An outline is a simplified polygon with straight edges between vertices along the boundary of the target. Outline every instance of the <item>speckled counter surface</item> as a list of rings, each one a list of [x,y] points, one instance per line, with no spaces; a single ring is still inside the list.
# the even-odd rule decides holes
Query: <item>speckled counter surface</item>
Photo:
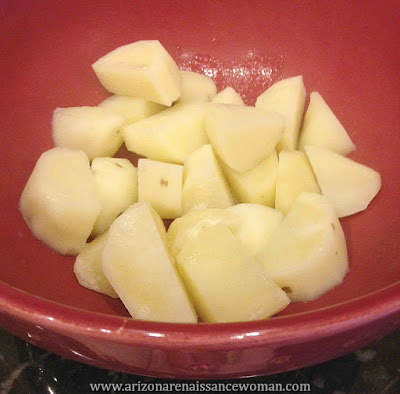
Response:
[[[155,383],[178,382],[174,380],[150,378],[104,370],[62,358],[31,345],[15,337],[4,330],[0,328],[0,394],[25,394],[91,393],[90,383],[117,383],[133,387],[132,383]],[[322,364],[281,374],[234,380],[227,380],[222,382],[273,383],[310,383],[312,393],[333,393],[337,394],[350,393],[400,393],[400,329],[376,342],[358,351]],[[96,392],[116,392],[111,389]]]

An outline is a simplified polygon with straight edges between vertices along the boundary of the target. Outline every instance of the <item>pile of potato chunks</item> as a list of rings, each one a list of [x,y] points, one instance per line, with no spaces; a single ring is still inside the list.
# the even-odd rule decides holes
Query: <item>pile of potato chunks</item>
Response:
[[[348,270],[346,242],[339,218],[364,210],[379,191],[381,184],[379,172],[345,157],[356,148],[346,131],[319,93],[312,91],[307,109],[303,117],[306,95],[302,77],[296,76],[278,81],[257,98],[255,106],[246,106],[238,93],[230,86],[219,92],[211,78],[188,71],[180,71],[172,58],[158,41],[140,41],[114,49],[92,65],[102,85],[113,95],[96,107],[56,108],[52,121],[54,148],[41,154],[20,198],[20,209],[27,224],[37,238],[59,253],[77,256],[74,269],[78,281],[85,287],[120,299],[134,319],[169,322],[230,322],[265,319],[284,309],[292,301],[310,301],[341,283]],[[127,159],[113,157],[123,143],[131,151],[141,156],[136,167]],[[174,219],[167,232],[162,219]]]

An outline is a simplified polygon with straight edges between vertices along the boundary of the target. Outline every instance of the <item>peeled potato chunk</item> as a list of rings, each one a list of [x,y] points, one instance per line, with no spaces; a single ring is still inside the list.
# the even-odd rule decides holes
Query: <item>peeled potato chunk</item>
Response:
[[[236,92],[236,90],[229,86],[217,93],[217,95],[213,98],[212,102],[214,103],[229,104],[236,105],[245,106],[245,104],[242,99],[240,95]]]
[[[275,203],[276,181],[278,166],[278,157],[274,149],[270,154],[253,168],[243,172],[239,172],[232,169],[221,160],[220,161],[221,166],[227,181],[239,203],[247,203],[260,204],[273,207]]]
[[[80,285],[87,288],[107,295],[113,298],[118,298],[117,294],[103,273],[102,264],[102,253],[108,236],[108,232],[105,232],[90,242],[86,244],[84,248],[81,250],[76,259],[73,267],[75,275]]]
[[[182,79],[182,83],[180,101],[187,102],[208,102],[212,100],[217,93],[217,89],[214,81],[210,78],[205,75],[199,73],[188,71],[180,71]]]
[[[355,146],[342,124],[322,97],[318,92],[312,92],[310,95],[310,102],[305,115],[299,141],[299,149],[303,149],[307,145],[312,145],[331,150],[342,155],[347,155],[355,149]]]
[[[292,301],[311,301],[341,283],[348,270],[348,264],[346,244],[343,231],[333,206],[326,197],[315,193],[302,192],[299,196],[282,222],[270,239],[261,255],[260,261],[264,268],[266,275],[276,282],[281,288],[285,290]]]
[[[102,208],[93,228],[92,234],[97,235],[102,233],[107,230],[116,217],[123,212],[132,204],[138,201],[138,192],[137,169],[129,160],[120,158],[98,157],[93,160],[91,168],[95,182],[97,192],[101,202]]]
[[[303,115],[306,95],[306,91],[304,85],[302,75],[281,80],[275,83],[257,98],[255,106],[270,111],[274,111],[284,116],[285,120],[285,128],[281,139],[276,148],[278,152],[284,149],[291,150],[296,149]]]
[[[85,245],[86,241],[101,210],[102,205],[96,190],[95,182],[91,172],[88,157],[83,151],[56,147],[43,153],[38,160],[30,176],[21,196],[19,204],[21,212],[26,223],[35,236],[49,247],[62,254],[75,255],[79,253]]]
[[[142,40],[115,49],[95,62],[92,66],[100,82],[109,92],[121,95],[131,96],[158,103],[167,106],[171,106],[174,101],[180,96],[181,88],[181,76],[178,67],[172,58],[158,40]]]
[[[162,220],[149,203],[142,202],[134,204],[115,220],[110,228],[102,256],[102,266],[105,275],[133,318],[142,320],[165,322],[194,323],[198,321],[196,314],[168,251],[165,229]]]
[[[279,154],[279,162],[276,181],[276,191],[275,208],[286,214],[290,209],[296,199],[301,192],[307,192],[320,193],[320,190],[312,168],[308,159],[304,152],[295,150],[282,150]]]
[[[234,214],[226,209],[218,208],[205,208],[207,209],[193,210],[174,220],[170,225],[167,232],[169,250],[174,258],[179,254],[182,248],[189,239],[195,236],[203,229],[214,225],[218,223],[223,223],[229,226],[231,230],[237,227],[237,219]]]
[[[182,192],[182,212],[186,213],[193,209],[216,208],[225,208],[234,204],[235,200],[226,181],[211,145],[204,145],[195,151],[185,160],[184,167],[184,176]]]
[[[272,235],[282,221],[282,213],[271,208],[257,204],[238,204],[225,209],[213,208],[192,211],[173,221],[170,226],[167,233],[169,247],[172,255],[175,257],[179,254],[182,248],[188,240],[194,237],[205,228],[213,226],[219,223],[222,223],[228,226],[230,230],[243,245],[248,253],[253,257],[257,258]]]
[[[167,108],[166,106],[139,98],[135,97],[113,95],[101,102],[98,106],[106,109],[115,113],[124,116],[123,126],[146,118],[156,114]]]
[[[282,221],[283,217],[281,212],[269,207],[258,204],[251,204],[241,203],[225,209],[233,216],[228,223],[232,232],[242,243],[249,254],[258,260],[262,251]]]
[[[155,160],[163,161],[178,164],[182,164],[188,155],[203,145],[209,142],[204,130],[204,118],[206,107],[205,103],[180,103],[155,115],[124,127],[122,131],[124,139],[127,149],[139,155]]]
[[[124,121],[124,117],[120,115],[99,107],[91,107],[86,106],[80,107],[57,108],[54,112],[52,121],[53,139],[55,145],[64,148],[79,149],[87,153],[90,159],[101,156],[113,156],[120,147],[123,141],[120,131]]]
[[[272,152],[282,135],[284,124],[284,118],[279,114],[252,107],[220,104],[211,105],[205,115],[205,130],[215,151],[220,159],[227,165],[234,170],[238,172],[243,172],[252,169]]]
[[[333,204],[339,218],[351,215],[366,209],[369,204],[379,191],[381,187],[381,178],[379,173],[373,169],[341,155],[326,149],[310,145],[305,147],[305,151],[310,161],[323,195],[327,197]]]
[[[220,223],[213,226],[204,228],[195,236],[188,240],[177,257],[177,266],[197,311],[203,321],[216,323],[257,320],[268,318],[286,307],[290,301],[286,294],[271,280],[265,275],[260,265],[251,257],[225,224]]]
[[[155,209],[162,219],[174,219],[182,215],[182,192],[183,166],[175,164],[161,162],[149,159],[138,159],[138,201],[141,202],[145,201],[150,202],[153,208]]]

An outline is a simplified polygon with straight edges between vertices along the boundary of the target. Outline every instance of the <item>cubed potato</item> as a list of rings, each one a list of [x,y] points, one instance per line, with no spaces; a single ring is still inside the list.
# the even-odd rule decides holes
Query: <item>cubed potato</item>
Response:
[[[180,103],[151,117],[134,123],[123,128],[123,136],[127,149],[142,156],[155,160],[163,161],[178,164],[182,164],[188,155],[203,145],[209,143],[204,128],[204,118],[206,105],[202,103]]]
[[[158,40],[142,40],[115,49],[96,61],[92,66],[100,82],[109,92],[121,95],[131,96],[158,103],[167,106],[171,106],[174,101],[179,98],[181,90],[181,75],[175,62]]]
[[[286,307],[290,303],[287,295],[271,280],[267,278],[259,264],[251,257],[225,224],[220,223],[213,226],[205,228],[196,235],[188,240],[177,257],[177,266],[197,311],[203,321],[218,323],[257,320],[268,318]]]
[[[278,157],[276,151],[274,150],[270,154],[253,168],[244,172],[238,172],[232,169],[221,160],[220,161],[221,167],[232,191],[239,203],[249,203],[260,204],[272,207],[274,207],[275,201],[276,178],[278,167]]]
[[[95,183],[90,167],[88,156],[83,151],[56,147],[43,153],[38,160],[25,186],[19,202],[20,209],[25,221],[35,237],[54,250],[62,254],[75,255],[79,253],[85,245],[86,241],[101,210],[101,202],[96,190]]]
[[[270,239],[264,250],[260,255],[260,260],[263,265],[266,275],[276,282],[281,288],[285,290],[292,301],[311,301],[341,283],[348,270],[348,264],[346,244],[343,231],[333,206],[327,198],[319,194],[303,192],[298,197],[290,210]]]
[[[310,161],[323,195],[327,197],[333,204],[337,214],[340,218],[351,215],[366,209],[369,204],[377,194],[381,187],[381,178],[379,173],[373,169],[330,150],[311,145],[305,147],[305,151]]]
[[[208,144],[201,147],[188,156],[184,164],[184,176],[182,192],[182,212],[186,213],[193,209],[216,208],[225,208],[229,206],[234,205],[235,201],[231,191],[225,179],[212,147]]]
[[[142,202],[134,204],[115,220],[110,228],[102,256],[102,267],[105,275],[131,315],[135,319],[161,322],[194,323],[198,321],[197,316],[173,262],[168,251],[165,229],[161,219],[149,203]]]
[[[279,154],[279,161],[276,182],[276,191],[275,208],[286,214],[290,209],[297,197],[303,192],[321,193],[312,168],[308,159],[304,152],[296,150],[282,150]]]
[[[322,97],[318,92],[312,92],[310,95],[310,102],[305,115],[299,141],[299,149],[303,149],[307,145],[312,145],[331,150],[342,155],[347,155],[355,149],[355,145],[342,124]]]
[[[225,223],[232,230],[237,227],[237,220],[236,216],[226,209],[220,208],[205,208],[207,209],[193,210],[174,220],[170,225],[167,232],[168,245],[172,256],[175,258],[180,252],[182,248],[189,238],[196,236],[202,229],[212,226],[218,223]]]
[[[82,286],[100,293],[105,294],[113,298],[118,298],[117,294],[103,273],[102,264],[102,254],[107,238],[108,232],[105,232],[88,243],[85,246],[80,252],[76,258],[73,269],[76,277],[78,281]]]
[[[100,103],[98,107],[104,108],[118,114],[124,116],[123,126],[146,118],[156,114],[167,108],[166,106],[139,98],[135,97],[125,96],[112,95]]]
[[[124,117],[118,114],[109,111],[103,108],[83,106],[85,107],[78,107],[58,108],[54,111],[52,120],[53,138],[54,144],[60,147],[74,149],[79,149],[87,153],[90,159],[101,156],[113,156],[121,146],[123,141],[120,130],[124,121]]]
[[[238,172],[242,172],[252,169],[271,153],[280,139],[282,135],[284,124],[284,119],[281,115],[252,107],[232,105],[215,104],[210,106],[205,116],[205,130],[215,151],[220,159],[231,168]]]
[[[232,216],[227,223],[232,232],[241,242],[249,254],[258,260],[262,252],[272,236],[282,221],[283,217],[282,213],[270,207],[258,204],[248,204],[244,203],[235,205],[226,209]]]
[[[229,104],[236,105],[245,106],[245,102],[244,104],[242,97],[236,92],[236,90],[229,86],[217,93],[217,95],[213,98],[212,103]]]
[[[302,76],[301,75],[281,80],[275,83],[257,98],[255,106],[270,111],[274,111],[285,117],[285,128],[281,139],[276,148],[278,152],[284,149],[291,150],[296,149],[298,141],[304,109],[306,94]]]
[[[180,71],[182,79],[181,95],[179,100],[183,102],[209,102],[215,97],[217,93],[217,89],[214,81],[209,77],[203,74],[198,73],[189,71]]]
[[[183,172],[183,166],[175,164],[161,162],[149,159],[138,159],[138,201],[142,202],[146,201],[150,203],[162,219],[174,219],[182,215],[182,194]]]
[[[103,157],[98,157],[93,160],[91,167],[95,182],[97,192],[101,202],[102,208],[93,228],[92,234],[97,235],[102,233],[107,230],[116,217],[126,210],[132,204],[138,201],[138,192],[137,169],[128,159]]]

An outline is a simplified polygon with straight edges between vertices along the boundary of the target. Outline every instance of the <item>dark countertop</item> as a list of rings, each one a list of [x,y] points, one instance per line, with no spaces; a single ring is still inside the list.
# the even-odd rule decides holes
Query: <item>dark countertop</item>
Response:
[[[40,349],[21,340],[4,330],[0,328],[0,394],[29,394],[90,393],[90,383],[111,383],[122,384],[126,387],[133,387],[133,383],[159,383],[184,382],[165,379],[158,379],[109,371],[68,360]],[[226,380],[220,382],[263,383],[310,383],[312,393],[332,393],[336,394],[359,393],[377,393],[381,394],[400,393],[400,329],[370,345],[355,352],[322,364],[290,372],[267,376],[233,380]],[[119,392],[111,389],[96,392]]]

